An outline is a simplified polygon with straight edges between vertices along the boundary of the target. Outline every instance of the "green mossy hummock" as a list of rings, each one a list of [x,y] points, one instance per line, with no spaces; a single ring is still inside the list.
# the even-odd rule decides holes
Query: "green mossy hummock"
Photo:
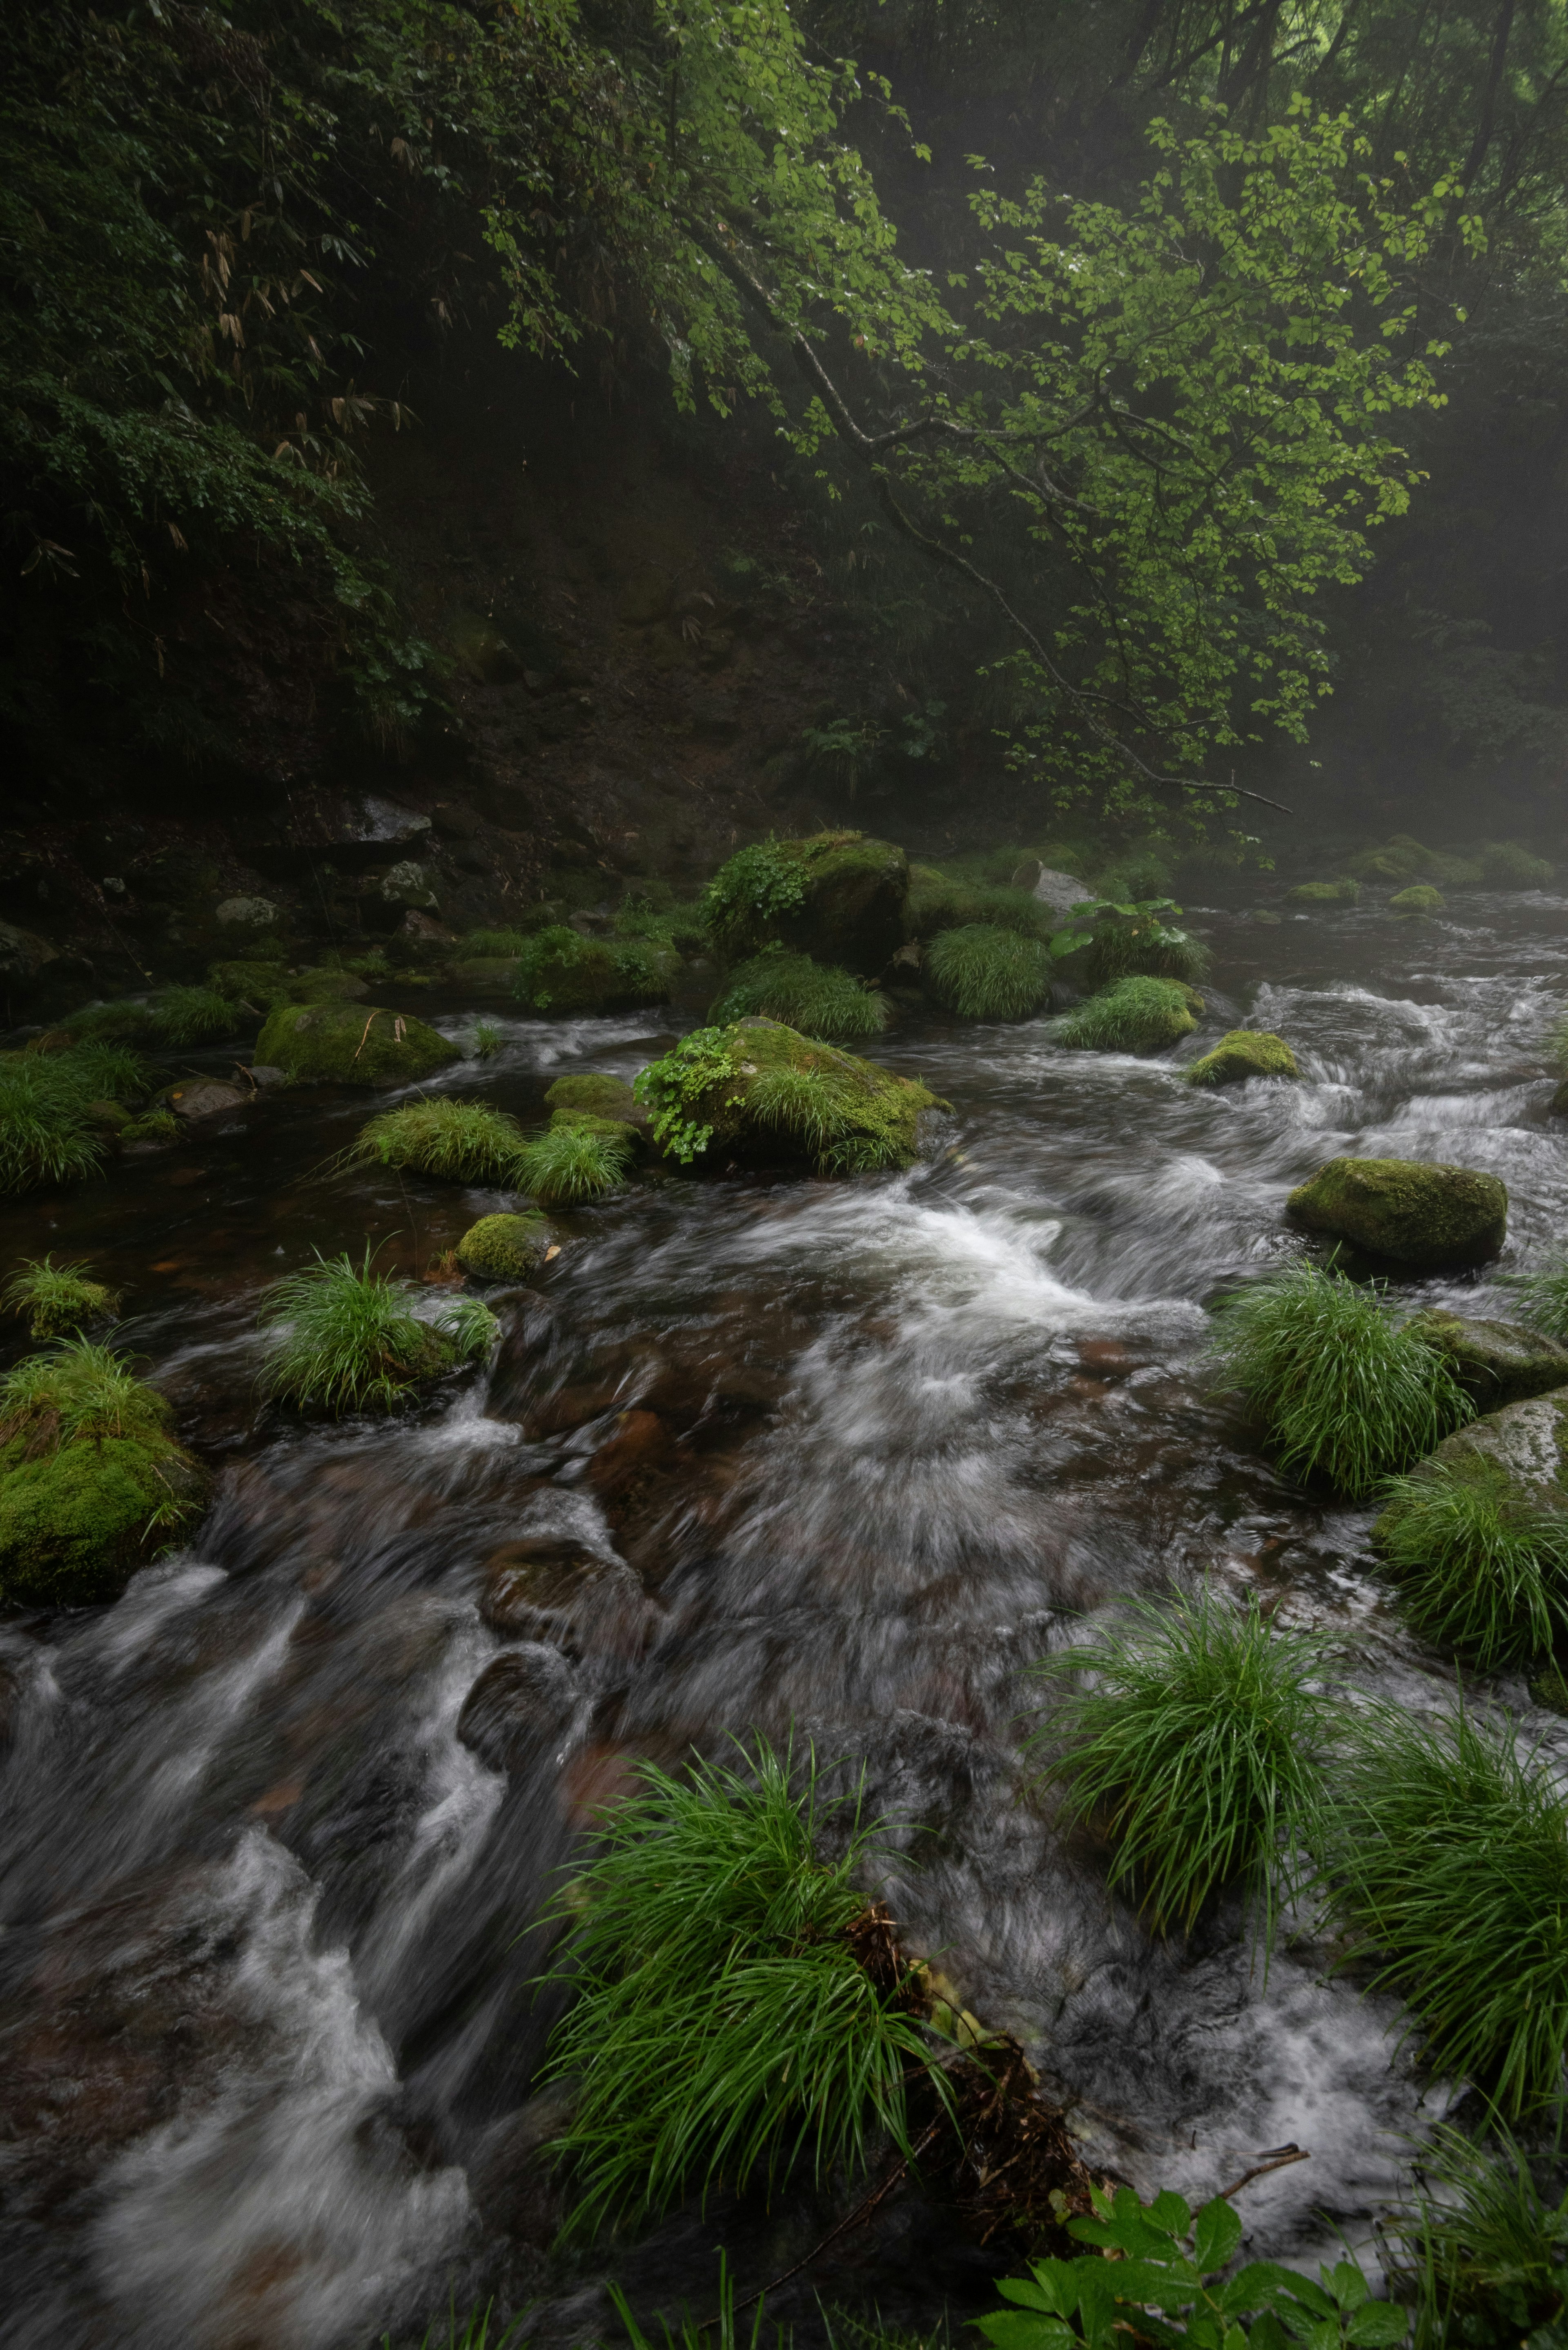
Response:
[[[1475,1419],[1450,1435],[1409,1473],[1413,1484],[1444,1473],[1462,1481],[1489,1483],[1504,1479],[1508,1501],[1522,1510],[1568,1511],[1568,1387],[1516,1401]],[[1373,1545],[1381,1548],[1409,1502],[1397,1501],[1382,1513],[1372,1530]]]
[[[459,1263],[469,1274],[485,1281],[513,1283],[526,1281],[544,1261],[553,1243],[552,1227],[543,1215],[497,1213],[482,1219],[462,1236],[455,1250]]]
[[[1224,1035],[1214,1048],[1189,1065],[1184,1074],[1188,1084],[1202,1087],[1217,1087],[1243,1082],[1249,1078],[1299,1079],[1300,1072],[1293,1052],[1284,1040],[1273,1033],[1234,1030]]]
[[[1496,1318],[1465,1317],[1430,1307],[1412,1316],[1408,1330],[1447,1359],[1459,1385],[1486,1411],[1560,1388],[1568,1389],[1568,1348],[1526,1326]]]
[[[910,1165],[918,1155],[918,1120],[922,1111],[948,1107],[927,1088],[837,1048],[763,1018],[749,1018],[727,1026],[696,1031],[639,1076],[637,1090],[651,1113],[654,1140],[670,1157],[718,1168],[731,1160],[766,1165],[812,1164],[822,1173],[848,1174]]]
[[[1355,879],[1345,878],[1334,881],[1314,881],[1297,885],[1286,893],[1285,903],[1303,905],[1355,903],[1362,894],[1360,882]]]
[[[774,943],[862,974],[876,974],[885,967],[903,942],[910,870],[904,849],[891,843],[846,830],[800,839],[769,842],[740,853],[714,876],[705,905],[714,944],[728,963],[753,957]]]
[[[1447,902],[1440,890],[1429,885],[1417,884],[1397,892],[1388,901],[1390,910],[1404,917],[1416,917],[1438,914],[1446,910]]]
[[[545,1094],[545,1106],[553,1111],[576,1112],[646,1128],[647,1115],[636,1099],[630,1082],[607,1073],[586,1072],[557,1078]]]
[[[1505,1238],[1508,1201],[1506,1187],[1497,1177],[1450,1164],[1341,1156],[1330,1160],[1288,1196],[1287,1212],[1304,1228],[1345,1240],[1371,1254],[1421,1267],[1459,1267],[1480,1263],[1496,1254]]]
[[[458,1047],[414,1015],[337,1002],[303,1006],[290,1004],[275,1009],[264,1026],[254,1050],[257,1066],[281,1067],[293,1083],[393,1086],[417,1082],[462,1058]]]
[[[1137,974],[1098,993],[1066,1016],[1058,1033],[1058,1040],[1065,1048],[1147,1055],[1159,1052],[1194,1031],[1204,1000],[1196,991],[1177,981]]]
[[[514,994],[533,1011],[556,1016],[666,1002],[681,970],[681,959],[674,950],[649,941],[587,937],[565,923],[549,926],[528,938],[514,967]]]

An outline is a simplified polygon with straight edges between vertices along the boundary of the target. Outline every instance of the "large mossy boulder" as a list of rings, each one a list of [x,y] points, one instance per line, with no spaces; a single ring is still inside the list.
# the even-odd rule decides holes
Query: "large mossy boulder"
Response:
[[[1184,1075],[1189,1084],[1200,1087],[1218,1087],[1244,1082],[1249,1078],[1299,1079],[1300,1072],[1293,1052],[1283,1039],[1272,1032],[1230,1031],[1212,1050],[1189,1064]]]
[[[1463,1317],[1432,1307],[1413,1316],[1407,1327],[1448,1361],[1459,1383],[1485,1411],[1559,1388],[1568,1389],[1568,1349],[1525,1326],[1490,1317]]]
[[[776,1022],[752,1017],[728,1025],[694,1031],[638,1079],[638,1094],[651,1112],[653,1140],[666,1155],[687,1164],[811,1165],[823,1173],[842,1175],[907,1166],[918,1156],[918,1119],[923,1111],[948,1107],[924,1087]]]
[[[1454,1165],[1343,1156],[1333,1159],[1287,1198],[1288,1213],[1305,1229],[1347,1241],[1369,1254],[1423,1268],[1459,1267],[1478,1263],[1496,1254],[1505,1238],[1508,1201],[1506,1186],[1495,1176]]]
[[[681,957],[672,949],[652,941],[585,936],[564,923],[545,928],[527,939],[514,966],[514,993],[532,1011],[555,1016],[633,1007],[666,1002],[681,971]]]
[[[1285,903],[1296,905],[1355,904],[1361,897],[1361,882],[1347,877],[1334,881],[1314,881],[1299,884],[1286,892]]]
[[[1507,1500],[1523,1512],[1568,1510],[1568,1388],[1514,1402],[1479,1418],[1444,1440],[1409,1475],[1417,1486],[1430,1478],[1446,1477],[1495,1486],[1500,1476],[1506,1482]],[[1383,1548],[1410,1502],[1406,1498],[1393,1502],[1371,1529],[1374,1545]]]
[[[1416,884],[1397,893],[1388,899],[1389,910],[1404,918],[1432,916],[1446,911],[1447,901],[1439,889],[1428,884]]]
[[[412,1084],[461,1059],[459,1049],[435,1030],[411,1014],[335,1002],[306,1005],[284,1005],[271,1013],[258,1038],[254,1056],[258,1065],[282,1068],[291,1082],[301,1084],[336,1083],[373,1087]]]
[[[630,1082],[605,1072],[582,1072],[557,1078],[546,1091],[544,1101],[553,1113],[572,1112],[643,1128],[648,1124],[648,1114],[637,1099]]]
[[[876,974],[888,964],[903,941],[910,869],[902,847],[854,832],[828,832],[804,839],[755,844],[729,859],[710,883],[704,905],[710,934],[726,962],[744,961],[774,943],[861,974]]]
[[[545,1261],[553,1243],[552,1227],[543,1215],[499,1213],[483,1218],[462,1236],[456,1247],[457,1263],[471,1275],[485,1281],[513,1283],[525,1281]]]

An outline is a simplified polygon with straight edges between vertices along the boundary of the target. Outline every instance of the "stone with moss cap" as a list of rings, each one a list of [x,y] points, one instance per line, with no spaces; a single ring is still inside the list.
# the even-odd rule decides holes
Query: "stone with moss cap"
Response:
[[[1409,917],[1436,914],[1446,910],[1446,899],[1437,888],[1425,884],[1416,884],[1398,892],[1388,899],[1389,910],[1397,914]]]
[[[1287,1211],[1303,1227],[1345,1240],[1371,1254],[1417,1266],[1465,1266],[1495,1255],[1506,1235],[1507,1188],[1494,1176],[1455,1165],[1343,1156],[1333,1159],[1288,1196]]]
[[[544,1100],[552,1112],[564,1110],[587,1113],[596,1117],[646,1128],[649,1115],[637,1100],[630,1082],[603,1072],[586,1072],[560,1077],[547,1089]]]
[[[256,1062],[283,1068],[290,1081],[298,1084],[337,1083],[374,1087],[414,1083],[461,1059],[458,1048],[413,1014],[332,1002],[303,1006],[288,1004],[272,1012],[254,1048]]]
[[[1213,1087],[1240,1083],[1253,1077],[1297,1080],[1301,1075],[1293,1052],[1285,1041],[1272,1032],[1230,1031],[1210,1051],[1189,1064],[1184,1074],[1189,1085]]]
[[[1436,1307],[1414,1315],[1407,1327],[1447,1359],[1460,1385],[1484,1410],[1568,1386],[1568,1349],[1526,1326],[1490,1317],[1462,1317]]]
[[[718,1167],[732,1159],[764,1165],[811,1164],[822,1172],[843,1174],[909,1165],[918,1154],[918,1119],[923,1111],[948,1107],[928,1088],[818,1040],[808,1039],[780,1023],[758,1017],[691,1034],[670,1054],[640,1074],[637,1092],[651,1113],[654,1141],[671,1158]]]
[[[456,1247],[457,1259],[463,1270],[478,1279],[511,1283],[525,1281],[544,1262],[553,1243],[552,1227],[543,1215],[499,1213],[483,1218],[462,1236]]]
[[[1297,885],[1286,893],[1285,903],[1301,905],[1355,903],[1362,894],[1360,880],[1346,877],[1332,881],[1314,881]]]
[[[726,962],[743,961],[774,943],[862,974],[880,972],[903,942],[910,868],[901,847],[855,832],[839,830],[803,839],[761,843],[740,852],[716,873],[704,900],[710,932]]]
[[[514,994],[533,1011],[557,1016],[566,1014],[666,1002],[681,970],[680,957],[674,950],[651,941],[587,937],[565,924],[556,924],[530,935],[514,964]]]
[[[1477,1419],[1446,1439],[1409,1473],[1417,1485],[1442,1472],[1463,1482],[1494,1483],[1500,1473],[1506,1482],[1509,1500],[1522,1510],[1568,1510],[1568,1388],[1560,1388],[1514,1402]],[[1371,1531],[1374,1546],[1382,1547],[1412,1502],[1402,1497],[1383,1512]]]

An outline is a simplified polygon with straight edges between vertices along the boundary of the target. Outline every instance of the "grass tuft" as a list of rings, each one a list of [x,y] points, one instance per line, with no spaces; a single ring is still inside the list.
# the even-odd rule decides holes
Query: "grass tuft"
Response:
[[[233,1036],[241,1022],[236,1006],[212,988],[171,984],[161,990],[152,1001],[152,1014],[159,1035],[171,1045],[186,1046]]]
[[[711,1024],[726,1024],[754,1014],[777,1020],[804,1035],[831,1040],[869,1035],[885,1026],[889,1008],[886,998],[841,968],[820,966],[808,955],[772,951],[739,965],[729,976],[722,993],[710,1008],[706,1018]]]
[[[471,1046],[475,1057],[483,1060],[492,1057],[501,1049],[504,1040],[502,1031],[494,1023],[481,1019],[475,1021],[470,1038]]]
[[[314,1264],[280,1279],[265,1291],[258,1321],[279,1335],[262,1378],[264,1391],[275,1399],[334,1412],[393,1407],[415,1384],[487,1351],[499,1327],[487,1309],[472,1300],[452,1301],[434,1326],[413,1314],[410,1284],[375,1274],[369,1244],[359,1268],[346,1255],[328,1261],[317,1253]]]
[[[1511,1290],[1518,1300],[1521,1317],[1532,1327],[1561,1343],[1568,1343],[1568,1250],[1551,1250],[1534,1271],[1523,1274],[1500,1275],[1500,1284]]]
[[[550,2039],[546,2073],[579,2083],[578,2106],[558,2147],[573,2195],[566,2232],[578,2236],[663,2212],[687,2194],[762,2179],[771,2185],[805,2161],[817,2177],[840,2165],[858,2172],[877,2131],[908,2153],[907,2074],[922,2067],[947,2091],[921,2027],[882,1997],[846,1933],[867,1902],[853,1880],[864,1866],[874,1833],[853,1807],[819,1798],[814,1765],[797,1790],[788,1762],[760,1742],[746,1775],[697,1760],[682,1779],[644,1763],[642,1793],[615,1806],[593,1835],[589,1860],[547,1913],[566,1932],[550,1981],[570,1981],[577,1996]],[[826,1827],[841,1856],[820,1859],[817,1840]]]
[[[927,946],[922,970],[927,991],[939,1002],[965,1017],[992,1020],[1025,1018],[1038,1012],[1048,999],[1052,969],[1050,951],[1041,940],[982,922],[942,931]]]
[[[79,1336],[62,1340],[47,1352],[23,1359],[0,1379],[0,1445],[23,1437],[31,1452],[87,1440],[161,1438],[169,1413],[165,1399],[133,1376],[125,1357]]]
[[[1365,1725],[1345,1764],[1324,1857],[1325,1879],[1351,1943],[1345,1963],[1371,1962],[1371,1988],[1401,1993],[1422,2019],[1428,2063],[1442,2074],[1476,2082],[1511,2121],[1560,2098],[1568,2032],[1568,1815],[1546,1772],[1520,1758],[1510,1722],[1482,1729],[1467,1712],[1442,1725],[1417,1721],[1389,1709]]]
[[[517,1187],[545,1205],[566,1205],[604,1196],[625,1180],[636,1147],[631,1135],[598,1131],[568,1117],[559,1118],[524,1145],[516,1160],[514,1179]]]
[[[1293,1477],[1319,1473],[1353,1499],[1366,1496],[1386,1477],[1407,1470],[1475,1413],[1447,1363],[1408,1328],[1387,1305],[1382,1284],[1360,1284],[1302,1260],[1228,1299],[1214,1315],[1210,1353],[1228,1384],[1245,1392],[1285,1471]]]
[[[519,1169],[524,1149],[524,1136],[514,1119],[485,1104],[434,1096],[400,1106],[369,1121],[345,1156],[349,1161],[367,1161],[463,1182],[488,1181],[510,1185],[521,1182]]]
[[[57,1266],[48,1253],[41,1260],[26,1260],[0,1292],[0,1300],[16,1315],[28,1316],[29,1334],[36,1338],[50,1338],[112,1315],[121,1294],[88,1278],[86,1265],[78,1260]]]
[[[497,959],[521,956],[530,945],[529,934],[514,930],[481,930],[468,932],[461,941],[459,951],[462,959]]]
[[[1472,2345],[1475,2350],[1510,2350],[1529,2337],[1542,2345],[1555,2334],[1568,2292],[1568,2192],[1553,2205],[1543,2195],[1527,2154],[1509,2130],[1498,2128],[1491,2145],[1477,2144],[1452,2126],[1438,2125],[1420,2148],[1417,2163],[1425,2189],[1412,2208],[1393,2215],[1391,2229],[1413,2256],[1402,2278],[1415,2303],[1414,2350],[1443,2350],[1449,2345]]]
[[[0,1193],[13,1193],[80,1180],[98,1171],[106,1155],[106,1142],[89,1128],[84,1114],[89,1097],[58,1067],[67,1055],[19,1056],[0,1063]]]
[[[1303,1880],[1301,1861],[1325,1803],[1320,1757],[1333,1709],[1305,1685],[1328,1669],[1327,1645],[1314,1635],[1273,1631],[1253,1598],[1243,1611],[1234,1611],[1205,1591],[1196,1602],[1180,1596],[1167,1607],[1135,1602],[1125,1624],[1102,1632],[1094,1641],[1049,1655],[1034,1670],[1048,1685],[1073,1682],[1030,1746],[1060,1747],[1044,1777],[1063,1787],[1069,1822],[1101,1815],[1117,1847],[1109,1883],[1136,1882],[1140,1906],[1158,1932],[1189,1931],[1210,1894],[1239,1878],[1271,1949],[1278,1908]]]
[[[1061,1024],[1058,1041],[1066,1048],[1142,1053],[1158,1050],[1191,1032],[1197,1025],[1181,983],[1160,977],[1133,976],[1121,979],[1073,1011]]]
[[[1525,1503],[1502,1468],[1479,1458],[1461,1471],[1437,1461],[1384,1489],[1385,1514],[1375,1532],[1376,1543],[1400,1581],[1406,1607],[1417,1630],[1490,1670],[1547,1655],[1568,1627],[1568,1513]]]

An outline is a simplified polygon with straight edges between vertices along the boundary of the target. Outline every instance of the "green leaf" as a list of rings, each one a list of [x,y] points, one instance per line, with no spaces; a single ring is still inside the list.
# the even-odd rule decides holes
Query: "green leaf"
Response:
[[[1193,2260],[1198,2269],[1206,2275],[1228,2266],[1242,2239],[1242,2222],[1231,2205],[1224,2198],[1215,2198],[1199,2210],[1195,2223]]]
[[[1346,2339],[1358,2350],[1392,2350],[1405,2341],[1410,2327],[1407,2313],[1385,2302],[1367,2301],[1352,2317],[1346,2329]]]

